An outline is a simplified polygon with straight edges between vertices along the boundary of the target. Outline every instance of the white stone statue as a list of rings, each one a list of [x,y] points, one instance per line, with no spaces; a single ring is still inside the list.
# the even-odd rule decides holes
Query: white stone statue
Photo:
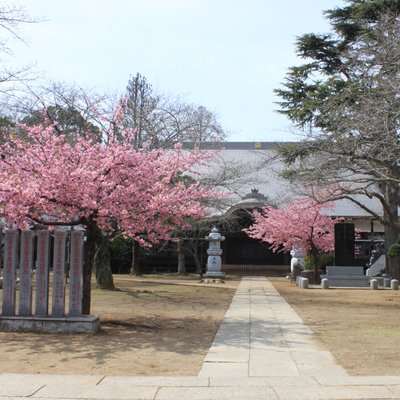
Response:
[[[292,249],[290,252],[291,258],[292,256],[290,265],[291,273],[293,274],[295,266],[301,269],[304,269],[304,252],[298,249],[294,248],[292,248]]]

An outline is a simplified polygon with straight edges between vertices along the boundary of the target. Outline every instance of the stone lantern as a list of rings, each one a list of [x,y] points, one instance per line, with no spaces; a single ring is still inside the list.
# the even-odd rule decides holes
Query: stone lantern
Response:
[[[225,237],[221,235],[217,228],[215,226],[209,234],[205,239],[209,242],[209,247],[207,250],[208,255],[207,264],[207,271],[204,277],[207,278],[215,278],[220,279],[225,277],[225,274],[221,270],[221,256],[222,252],[221,245],[221,241],[225,241]]]

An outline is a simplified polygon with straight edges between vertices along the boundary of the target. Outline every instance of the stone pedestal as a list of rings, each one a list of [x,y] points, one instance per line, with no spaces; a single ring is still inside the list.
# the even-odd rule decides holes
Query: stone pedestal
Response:
[[[383,286],[386,287],[390,287],[391,283],[391,279],[389,278],[384,278],[383,281]]]
[[[325,278],[321,280],[321,285],[322,289],[329,289],[329,280],[326,278]]]
[[[12,317],[0,317],[0,331],[13,332],[35,332],[58,333],[96,333],[100,327],[100,322],[99,317],[90,315],[91,316],[67,317],[58,318],[50,317],[41,317],[37,316],[25,317],[16,316]]]
[[[222,251],[220,247],[222,241],[226,238],[220,234],[215,226],[210,233],[206,238],[209,242],[209,247],[207,250],[208,255],[207,266],[207,271],[203,278],[222,279],[226,276],[221,270],[221,257]]]
[[[390,285],[391,289],[394,290],[399,290],[399,281],[395,279],[392,279]]]
[[[308,289],[309,285],[309,280],[306,278],[302,278],[300,282],[301,282],[301,288],[306,289]]]
[[[371,279],[370,284],[370,288],[373,290],[378,290],[378,281],[375,279]]]

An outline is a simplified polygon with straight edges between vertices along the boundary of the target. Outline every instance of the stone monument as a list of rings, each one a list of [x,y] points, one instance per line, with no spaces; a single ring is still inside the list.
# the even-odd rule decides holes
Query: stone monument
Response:
[[[354,253],[355,255],[355,225],[350,223],[337,223],[334,228],[335,230],[335,245],[334,249],[335,259],[335,266],[354,266],[355,264]]]
[[[206,238],[207,241],[209,241],[209,247],[207,250],[208,255],[207,264],[207,271],[204,276],[205,278],[222,279],[226,276],[221,270],[221,256],[222,252],[221,245],[221,241],[225,241],[225,237],[221,235],[217,228],[214,227]]]
[[[30,231],[6,230],[4,234],[3,279],[2,299],[0,321],[0,331],[23,331],[73,333],[95,333],[99,328],[100,323],[98,316],[82,314],[83,266],[84,235],[83,231],[55,231],[51,234],[47,231]],[[69,296],[66,295],[67,279],[67,272],[69,272]],[[49,264],[51,249],[53,264],[52,272]],[[0,229],[0,241],[4,233]],[[53,284],[50,290],[50,280]]]

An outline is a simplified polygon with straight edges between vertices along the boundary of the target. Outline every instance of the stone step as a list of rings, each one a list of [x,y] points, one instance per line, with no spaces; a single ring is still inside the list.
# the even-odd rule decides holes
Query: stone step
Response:
[[[368,278],[350,279],[342,278],[344,279],[329,278],[328,276],[329,287],[369,287],[370,283]]]
[[[345,275],[321,275],[321,279],[326,278],[330,280],[332,279],[339,280],[368,280],[369,282],[369,277],[368,277],[364,275],[353,276]]]
[[[333,275],[357,276],[364,276],[364,267],[356,266],[327,266],[326,269],[326,274],[330,276]]]

